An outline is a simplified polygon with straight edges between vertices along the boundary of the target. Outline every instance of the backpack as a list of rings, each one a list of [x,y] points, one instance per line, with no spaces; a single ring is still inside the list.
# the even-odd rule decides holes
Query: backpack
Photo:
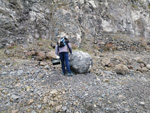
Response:
[[[64,37],[63,39],[62,37],[59,41],[58,46],[60,47],[64,47],[66,44]]]

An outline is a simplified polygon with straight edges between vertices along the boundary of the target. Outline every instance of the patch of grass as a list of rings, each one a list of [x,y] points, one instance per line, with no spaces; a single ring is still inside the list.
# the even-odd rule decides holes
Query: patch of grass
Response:
[[[132,7],[136,9],[138,9],[138,6],[136,4],[132,4]]]
[[[4,49],[0,49],[0,59],[5,58],[7,57],[4,52]]]
[[[38,41],[42,41],[43,39],[42,38],[38,38]]]
[[[28,59],[32,59],[32,56],[28,56]]]

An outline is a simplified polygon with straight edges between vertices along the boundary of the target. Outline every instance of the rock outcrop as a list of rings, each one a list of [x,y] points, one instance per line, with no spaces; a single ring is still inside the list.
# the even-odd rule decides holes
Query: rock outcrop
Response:
[[[87,73],[90,69],[91,68],[93,63],[92,60],[91,56],[87,53],[80,51],[74,51],[72,55],[70,55],[70,66],[73,72],[74,71],[75,73],[84,74],[82,73]]]
[[[124,34],[135,37],[144,37],[148,39],[150,35],[150,33],[149,2],[146,0],[135,0],[137,1],[129,0],[73,0],[75,1],[69,0],[64,1],[60,0],[51,1],[45,0],[25,0],[27,1],[21,0],[0,0],[0,27],[1,25],[0,32],[0,48],[3,48],[5,45],[15,43],[33,42],[34,40],[44,38],[52,40],[56,40],[55,37],[65,35],[79,47],[83,39],[93,40],[100,39],[106,39],[111,36],[115,34]]]

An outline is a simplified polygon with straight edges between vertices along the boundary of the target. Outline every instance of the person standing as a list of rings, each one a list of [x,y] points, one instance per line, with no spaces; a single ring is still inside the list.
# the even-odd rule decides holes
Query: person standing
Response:
[[[71,45],[69,41],[66,37],[62,37],[57,43],[55,47],[55,54],[59,56],[61,61],[62,74],[65,75],[66,73],[66,69],[64,68],[67,68],[67,76],[72,76],[73,74],[70,69],[69,59],[69,55],[68,51],[69,51],[71,55],[72,53],[72,49]]]

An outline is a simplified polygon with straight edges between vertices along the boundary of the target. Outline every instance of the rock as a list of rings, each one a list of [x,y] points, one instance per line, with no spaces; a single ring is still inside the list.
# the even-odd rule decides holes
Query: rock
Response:
[[[75,72],[76,73],[81,73],[79,74],[83,73],[87,73],[90,69],[92,67],[93,63],[91,56],[87,53],[80,51],[74,51],[72,55],[70,55],[70,64],[71,70]]]
[[[56,106],[55,110],[56,112],[60,112],[62,108],[62,105],[58,105],[60,106]]]
[[[37,113],[37,112],[33,110],[31,113]]]
[[[3,66],[4,67],[1,63],[0,66],[0,70]]]
[[[137,57],[133,59],[136,61],[138,62],[136,63],[143,63],[145,62],[141,59],[143,58]]]
[[[16,95],[12,95],[10,99],[11,102],[17,102],[19,100],[20,96]]]
[[[49,93],[53,95],[53,94],[57,94],[58,92],[58,90],[54,89]]]
[[[53,48],[55,48],[56,44],[56,43],[51,42],[50,46]]]
[[[107,50],[111,50],[112,51],[116,50],[116,48],[114,44],[111,42],[109,42],[105,44],[105,49]]]
[[[38,53],[34,50],[30,50],[32,51],[27,51],[23,52],[25,53],[25,56],[34,56]]]
[[[144,106],[145,104],[145,102],[139,102],[140,105]]]
[[[103,66],[108,66],[110,62],[110,59],[108,58],[103,58],[101,63],[102,63]]]
[[[115,72],[118,74],[126,75],[125,74],[129,73],[129,70],[127,66],[122,64],[119,64],[115,66]]]
[[[5,72],[2,72],[1,75],[7,75],[9,73]]]
[[[43,46],[43,43],[39,42],[38,44],[39,46]]]
[[[17,75],[21,75],[23,72],[23,70],[18,70],[17,73]]]
[[[12,110],[11,113],[18,113],[20,111],[16,110]]]
[[[109,82],[109,79],[103,79],[103,82]]]
[[[66,112],[67,108],[66,106],[63,106],[62,109],[63,112]]]
[[[4,52],[6,55],[10,55],[10,51],[9,50],[5,50]]]
[[[45,52],[44,52],[41,51],[37,53],[37,60],[44,60],[46,57]]]
[[[45,65],[45,67],[44,68],[48,70],[50,69],[50,66],[49,65]]]
[[[42,61],[38,64],[41,66],[46,66],[47,64],[47,63]]]
[[[148,64],[146,65],[147,69],[149,69],[150,71],[150,64]]]
[[[43,102],[46,103],[48,102],[47,96],[46,96],[43,98]]]
[[[47,52],[46,55],[47,58],[50,59],[56,58],[56,56],[55,51],[50,51],[52,52]]]
[[[142,62],[140,65],[141,69],[142,68],[145,66]]]
[[[147,72],[149,70],[145,67],[144,67],[142,68],[141,69],[142,72]]]
[[[28,101],[28,105],[31,105],[34,101],[35,100],[31,99]]]
[[[4,45],[0,43],[0,49],[4,48]]]
[[[49,101],[48,105],[49,103],[49,106],[53,106],[57,105],[57,102],[55,101]],[[57,99],[57,101],[58,101],[58,100]]]

